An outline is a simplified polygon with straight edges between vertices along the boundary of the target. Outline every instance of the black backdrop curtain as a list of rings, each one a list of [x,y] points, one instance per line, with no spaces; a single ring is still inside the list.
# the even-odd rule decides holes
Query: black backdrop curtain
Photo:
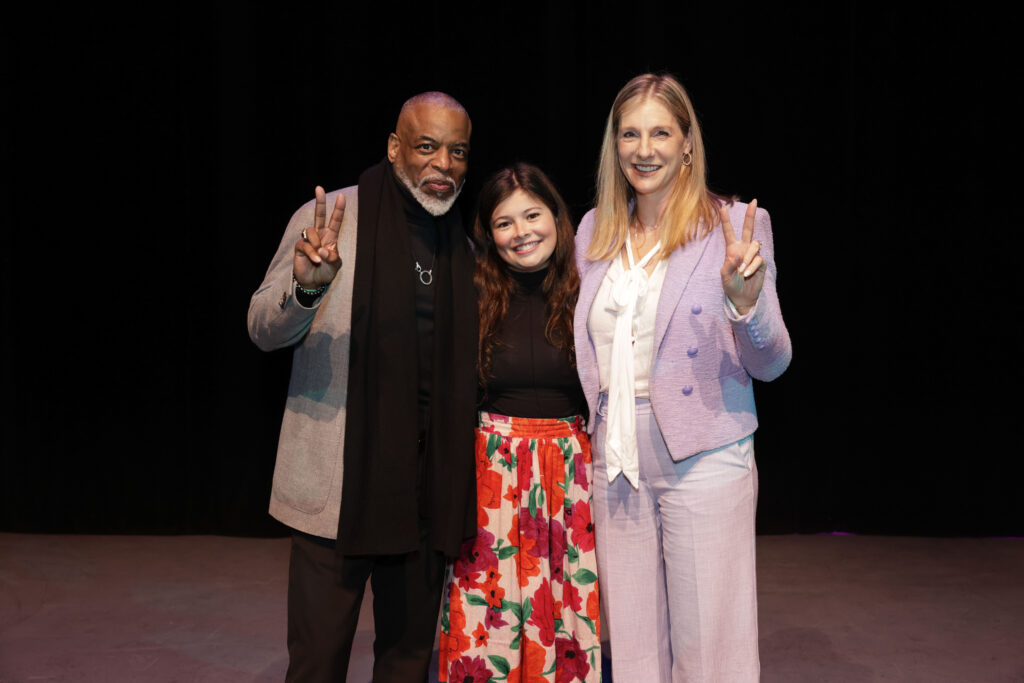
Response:
[[[616,91],[637,72],[669,70],[689,88],[703,124],[713,190],[757,199],[773,215],[782,308],[794,341],[794,362],[782,379],[756,387],[761,423],[756,442],[761,481],[759,532],[1024,535],[1018,431],[1022,297],[1018,240],[1019,124],[1002,114],[1021,110],[1020,79],[999,19],[940,2],[924,13],[840,3],[793,6],[592,2],[549,6],[512,3],[472,13],[441,2],[393,12],[367,6],[221,4],[194,11],[170,4],[112,12],[92,7],[4,21],[4,120],[2,378],[4,401],[0,471],[0,530],[31,532],[280,534],[284,529],[265,514],[290,361],[288,351],[262,354],[246,338],[245,312],[289,217],[319,183],[330,189],[354,184],[360,170],[380,159],[402,100],[424,90],[441,89],[462,100],[473,118],[471,168],[462,207],[470,215],[479,182],[496,168],[522,159],[549,171],[579,220],[594,196],[594,169],[605,118]]]

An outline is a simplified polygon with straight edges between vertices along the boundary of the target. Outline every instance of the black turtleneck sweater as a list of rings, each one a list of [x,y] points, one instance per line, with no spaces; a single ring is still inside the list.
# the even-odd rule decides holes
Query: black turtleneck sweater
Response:
[[[391,172],[392,178],[402,198],[404,212],[408,223],[413,263],[409,263],[407,277],[414,277],[416,315],[418,339],[409,341],[416,344],[418,353],[418,400],[420,408],[420,430],[426,429],[426,416],[429,412],[432,385],[434,322],[434,285],[423,285],[423,279],[430,281],[431,274],[422,276],[414,269],[417,262],[423,271],[431,271],[436,263],[437,235],[436,219],[419,204],[405,186]]]
[[[549,269],[529,273],[509,271],[518,286],[512,296],[507,314],[498,333],[498,342],[492,353],[491,375],[486,388],[482,410],[515,417],[538,418],[563,418],[586,413],[586,403],[575,368],[571,366],[569,353],[552,346],[545,337],[544,332],[547,320],[546,305],[542,284]]]

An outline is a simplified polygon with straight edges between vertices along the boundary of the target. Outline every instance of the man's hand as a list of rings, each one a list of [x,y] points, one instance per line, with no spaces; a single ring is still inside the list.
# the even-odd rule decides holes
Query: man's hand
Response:
[[[329,223],[326,222],[326,193],[320,185],[315,190],[315,208],[314,225],[304,230],[302,236],[296,243],[293,264],[294,277],[301,287],[312,290],[331,282],[342,266],[337,244],[345,209],[345,198],[342,192],[338,194]]]

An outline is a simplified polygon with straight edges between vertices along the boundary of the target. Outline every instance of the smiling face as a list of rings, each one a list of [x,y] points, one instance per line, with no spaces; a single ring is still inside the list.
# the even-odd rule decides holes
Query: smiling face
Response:
[[[396,176],[428,212],[436,216],[442,215],[450,209],[462,188],[468,166],[470,122],[465,112],[434,102],[423,102],[410,107],[400,115],[396,131],[388,139],[388,158],[392,163]]]
[[[652,200],[659,206],[664,206],[681,172],[683,155],[690,153],[692,144],[688,135],[684,134],[676,119],[664,105],[655,98],[637,99],[626,105],[619,122],[616,146],[620,168],[640,201]]]
[[[490,222],[491,234],[500,257],[510,269],[525,272],[532,272],[542,269],[548,264],[557,243],[557,233],[554,215],[544,202],[521,189],[517,189],[494,209]]]

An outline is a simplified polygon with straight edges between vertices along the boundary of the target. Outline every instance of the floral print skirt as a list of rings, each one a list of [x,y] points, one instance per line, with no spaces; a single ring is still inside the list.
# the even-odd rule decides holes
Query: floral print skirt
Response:
[[[559,419],[531,419],[506,416],[482,412],[476,434],[476,463],[478,531],[475,539],[467,541],[451,569],[442,607],[439,661],[440,681],[485,683],[489,681],[566,683],[600,681],[600,629],[595,541],[592,519],[592,466],[590,446],[581,416]]]

